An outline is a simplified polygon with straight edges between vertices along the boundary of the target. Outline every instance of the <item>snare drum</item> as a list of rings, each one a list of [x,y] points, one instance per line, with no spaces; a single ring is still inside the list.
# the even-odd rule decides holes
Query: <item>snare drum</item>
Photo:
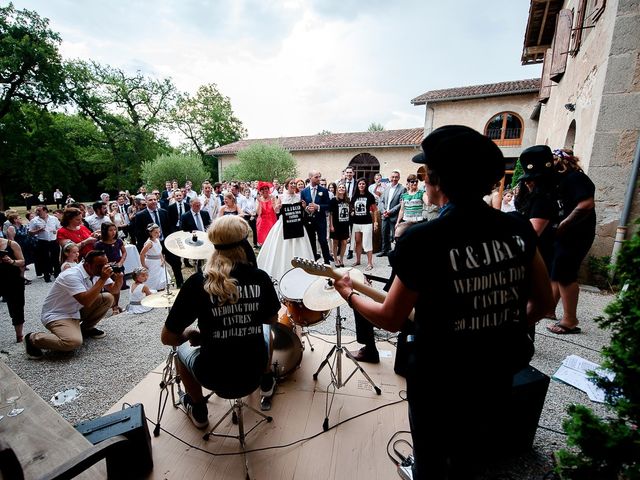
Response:
[[[317,279],[300,268],[293,268],[284,274],[279,283],[279,287],[283,302],[287,306],[289,316],[295,324],[302,326],[311,326],[325,320],[329,314],[329,311],[313,311],[304,306],[302,299],[306,290]]]
[[[289,314],[285,313],[279,318],[278,323],[271,326],[271,332],[273,344],[272,363],[274,367],[274,372],[277,377],[283,377],[289,374],[299,367],[302,359],[304,347],[297,333],[297,327],[292,323]]]

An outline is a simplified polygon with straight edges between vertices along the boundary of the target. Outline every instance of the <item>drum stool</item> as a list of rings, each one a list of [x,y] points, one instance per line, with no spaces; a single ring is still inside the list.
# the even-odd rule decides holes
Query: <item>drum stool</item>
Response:
[[[209,432],[203,436],[203,440],[208,440],[211,436],[215,436],[229,438],[236,438],[240,443],[245,466],[246,479],[249,479],[249,472],[248,463],[245,451],[245,437],[249,434],[256,428],[265,421],[269,423],[274,419],[270,416],[264,415],[263,413],[244,402],[243,398],[251,394],[257,390],[259,386],[259,378],[258,381],[246,386],[245,388],[239,388],[234,391],[215,391],[215,394],[221,398],[229,400],[231,405],[230,409],[225,413]],[[215,432],[215,430],[230,414],[232,417],[232,422],[238,426],[238,434],[234,435],[224,434]],[[245,433],[244,425],[243,410],[249,410],[261,417],[261,420]]]

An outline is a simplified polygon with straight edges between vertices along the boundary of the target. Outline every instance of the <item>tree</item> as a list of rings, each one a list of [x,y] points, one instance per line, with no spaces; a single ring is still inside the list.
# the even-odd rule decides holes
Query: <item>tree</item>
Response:
[[[520,179],[524,174],[524,170],[523,169],[520,160],[518,159],[515,166],[513,176],[512,174],[511,189],[515,188],[518,183]]]
[[[640,232],[636,231],[633,237],[624,244],[616,262],[617,273],[624,287],[617,298],[604,310],[608,317],[595,319],[600,327],[612,330],[610,345],[603,349],[603,367],[614,373],[614,378],[595,377],[596,383],[605,390],[606,399],[614,412],[605,419],[600,419],[585,405],[574,405],[569,407],[570,418],[562,424],[568,435],[568,444],[578,447],[579,452],[564,450],[557,453],[557,471],[562,478],[581,480],[595,479],[608,480],[640,479],[640,380],[640,345],[638,341],[640,334]]]
[[[370,132],[384,131],[385,129],[383,125],[379,123],[373,122],[369,125],[367,131]]]
[[[65,64],[66,80],[66,90],[81,113],[93,121],[104,136],[107,145],[111,153],[111,160],[105,167],[103,180],[99,183],[105,188],[130,188],[138,183],[140,175],[140,166],[145,161],[151,161],[158,155],[172,151],[166,140],[159,136],[162,126],[166,125],[177,94],[175,87],[169,79],[157,80],[145,77],[139,71],[134,75],[128,75],[118,69],[92,62],[77,61]]]
[[[322,131],[317,134],[320,135],[331,135],[332,133],[331,131],[324,129]]]
[[[197,190],[204,180],[209,179],[209,175],[200,156],[189,154],[172,153],[160,155],[153,160],[143,162],[141,169],[141,176],[144,182],[147,186],[162,189],[166,181],[175,178],[181,183],[190,179]]]
[[[200,155],[204,157],[207,150],[232,143],[246,137],[247,132],[242,123],[233,113],[230,99],[219,92],[215,84],[207,84],[199,87],[195,96],[191,97],[187,92],[179,95],[175,107],[171,113],[171,125],[185,136],[187,149],[194,149]]]
[[[0,7],[0,119],[9,113],[17,100],[42,106],[62,102],[65,97],[61,86],[63,82],[62,66],[58,48],[61,41],[59,35],[48,28],[49,20],[41,17],[35,12],[26,10],[17,10],[11,2],[7,7]]]
[[[238,152],[236,156],[239,161],[227,167],[222,173],[222,178],[229,180],[235,179],[240,180],[271,180],[275,178],[282,181],[288,177],[292,177],[296,175],[296,163],[294,158],[289,152],[279,145],[262,143],[256,143]]]
[[[0,120],[0,129],[4,141],[0,143],[0,192],[4,193],[11,204],[21,203],[19,196],[20,192],[49,191],[56,188],[73,194],[75,198],[98,198],[95,189],[105,165],[111,157],[103,135],[89,119],[78,115],[67,115],[63,113],[51,113],[33,104],[24,103],[15,105],[11,112]],[[4,199],[0,197],[0,209],[4,209]]]

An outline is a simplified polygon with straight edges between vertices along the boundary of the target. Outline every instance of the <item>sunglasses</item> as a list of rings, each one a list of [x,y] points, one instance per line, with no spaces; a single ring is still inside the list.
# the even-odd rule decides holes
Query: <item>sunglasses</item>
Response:
[[[418,183],[418,180],[411,180],[407,183],[416,184]]]

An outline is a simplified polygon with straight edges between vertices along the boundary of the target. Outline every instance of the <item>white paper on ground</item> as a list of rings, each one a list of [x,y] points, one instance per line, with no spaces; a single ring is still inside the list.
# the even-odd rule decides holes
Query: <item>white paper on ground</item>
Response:
[[[78,387],[65,390],[57,393],[51,398],[50,402],[55,406],[59,406],[77,399],[81,394],[82,386],[78,386]]]
[[[598,375],[613,379],[614,374],[601,368],[598,364],[587,360],[576,355],[570,355],[563,360],[562,364],[552,377],[555,379],[561,381],[577,388],[585,392],[592,401],[601,403],[605,403],[605,392],[600,388],[587,376],[587,372],[595,371]]]

